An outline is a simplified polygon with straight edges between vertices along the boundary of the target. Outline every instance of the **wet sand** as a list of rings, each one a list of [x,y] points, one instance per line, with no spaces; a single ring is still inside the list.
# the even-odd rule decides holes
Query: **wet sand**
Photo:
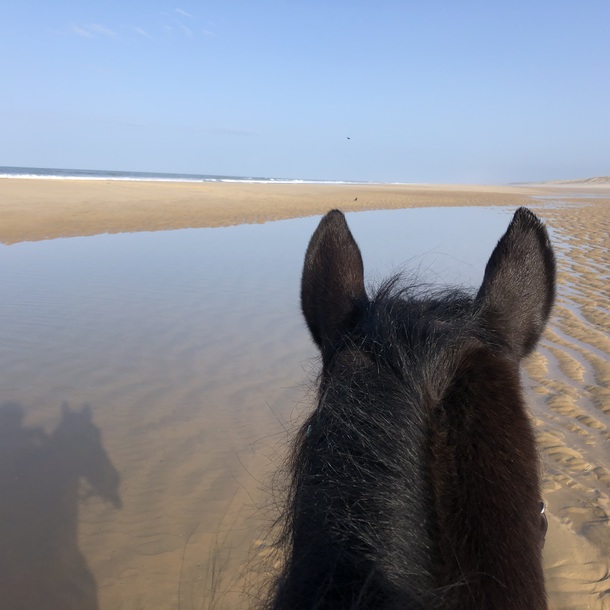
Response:
[[[0,397],[2,422],[13,427],[23,457],[34,445],[38,456],[69,416],[59,408],[68,399],[71,411],[80,412],[82,403],[91,403],[93,424],[102,432],[105,477],[92,494],[82,489],[77,521],[72,520],[61,548],[73,548],[71,566],[92,582],[87,595],[102,608],[243,608],[255,604],[271,566],[267,534],[281,482],[271,474],[280,468],[288,437],[310,406],[310,386],[315,368],[314,353],[298,315],[297,288],[278,277],[277,318],[262,317],[269,295],[257,292],[255,269],[239,291],[220,275],[213,281],[219,293],[228,293],[222,321],[211,319],[204,298],[187,290],[165,301],[163,295],[151,294],[131,305],[128,280],[109,289],[126,297],[109,316],[112,301],[101,300],[107,289],[82,280],[49,308],[64,316],[56,328],[43,330],[44,339],[30,340],[33,323],[23,314],[23,325],[10,329],[0,351]],[[312,215],[336,206],[346,210],[458,205],[507,206],[528,205],[548,223],[559,258],[559,295],[553,318],[539,350],[528,360],[524,377],[539,436],[550,525],[545,552],[545,565],[551,609],[610,609],[610,254],[610,189],[588,187],[477,187],[126,183],[10,179],[0,181],[0,242],[13,243],[69,236],[230,225]],[[80,293],[90,294],[83,306],[92,313],[77,327],[69,302]],[[107,272],[112,278],[130,265],[149,273],[134,248],[135,260],[112,260]],[[258,333],[254,345],[243,346],[243,337],[230,330],[246,323]],[[0,492],[14,489],[10,470],[0,467]],[[120,504],[113,495],[110,461],[120,475]],[[75,584],[66,583],[75,602],[62,607],[86,608]],[[47,286],[38,279],[40,299],[47,299],[56,285],[53,277]],[[131,337],[134,315],[150,319]],[[32,475],[32,485],[45,488],[45,477]],[[35,306],[16,296],[15,307]],[[36,571],[25,555],[23,566]],[[174,264],[193,264],[191,256]],[[5,249],[8,259],[16,245]],[[161,281],[171,285],[171,273]]]
[[[566,610],[576,608],[610,608],[610,295],[610,199],[591,200],[581,199],[567,205],[539,208],[539,212],[553,231],[552,237],[558,257],[558,297],[551,321],[537,352],[526,365],[532,391],[532,401],[544,464],[544,494],[549,506],[550,522],[545,558],[547,584],[553,608]]]

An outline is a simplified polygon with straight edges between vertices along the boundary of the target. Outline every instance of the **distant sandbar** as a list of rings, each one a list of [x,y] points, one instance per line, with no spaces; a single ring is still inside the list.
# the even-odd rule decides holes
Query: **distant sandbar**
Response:
[[[544,185],[492,186],[437,185],[216,183],[167,182],[2,178],[0,182],[0,241],[5,244],[54,238],[112,233],[224,226],[262,222],[321,214],[332,208],[351,211],[439,206],[524,205],[531,203],[532,196],[561,192],[562,198],[567,196],[565,187],[559,189]]]

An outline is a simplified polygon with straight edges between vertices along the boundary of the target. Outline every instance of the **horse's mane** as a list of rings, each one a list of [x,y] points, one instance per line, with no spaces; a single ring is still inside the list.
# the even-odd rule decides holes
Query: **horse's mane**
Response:
[[[312,565],[336,571],[316,538],[309,540],[310,550],[304,550],[302,540],[295,539],[295,532],[303,530],[303,513],[314,523],[325,522],[330,538],[349,543],[350,560],[360,564],[363,571],[371,570],[370,586],[381,576],[398,597],[405,584],[404,565],[412,565],[412,572],[406,577],[412,584],[408,607],[432,608],[443,600],[443,590],[435,587],[435,566],[422,564],[421,557],[436,555],[434,526],[429,502],[431,482],[420,474],[426,471],[428,462],[427,431],[430,426],[430,405],[439,400],[439,373],[457,365],[448,361],[448,350],[436,349],[449,343],[457,345],[473,328],[472,294],[460,289],[439,289],[428,286],[398,273],[375,289],[358,326],[336,346],[335,359],[327,365],[345,369],[345,373],[326,378],[322,372],[319,379],[318,407],[301,426],[288,459],[288,470],[293,473],[285,509],[282,516],[280,545],[285,548],[298,545],[308,566],[293,566],[293,572],[306,571],[309,577],[303,586],[310,587]],[[366,607],[367,596],[374,598],[377,591],[366,591],[366,585],[354,602],[355,607]],[[332,587],[351,591],[350,583],[340,583],[334,571]],[[413,350],[407,353],[403,348],[407,335]],[[334,557],[331,562],[341,563],[346,557]],[[421,364],[417,370],[411,366],[416,360]],[[436,326],[435,332],[430,333],[430,325]],[[322,452],[313,449],[317,443]],[[445,373],[448,383],[452,375]]]
[[[533,430],[521,395],[519,361],[533,349],[545,325],[554,297],[555,260],[544,226],[530,211],[520,208],[490,258],[477,294],[459,289],[433,289],[397,274],[381,284],[369,298],[364,287],[362,256],[340,211],[327,213],[310,241],[302,275],[301,302],[305,320],[322,357],[317,406],[298,431],[287,463],[291,476],[279,542],[286,555],[269,607],[277,610],[378,608],[488,610],[546,609],[541,559],[541,529],[538,460]]]

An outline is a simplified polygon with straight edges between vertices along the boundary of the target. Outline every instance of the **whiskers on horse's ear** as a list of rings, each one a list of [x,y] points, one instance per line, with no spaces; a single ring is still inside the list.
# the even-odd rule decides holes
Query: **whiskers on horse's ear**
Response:
[[[362,256],[342,214],[334,209],[322,219],[307,248],[301,284],[301,304],[306,323],[324,359],[317,405],[295,438],[291,460],[292,480],[284,514],[282,539],[287,557],[267,605],[275,610],[347,609],[542,610],[547,608],[540,552],[544,537],[536,445],[520,387],[518,362],[535,347],[550,314],[555,292],[555,261],[546,230],[537,217],[524,208],[519,209],[491,256],[477,295],[455,291],[427,292],[401,288],[393,278],[369,299],[365,291]]]

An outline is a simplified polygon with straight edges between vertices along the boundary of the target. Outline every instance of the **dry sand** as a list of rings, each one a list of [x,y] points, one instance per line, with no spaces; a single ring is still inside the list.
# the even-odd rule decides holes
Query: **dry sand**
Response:
[[[0,242],[5,243],[94,234],[224,226],[309,216],[323,213],[334,207],[349,211],[434,206],[465,206],[498,204],[514,206],[526,203],[529,195],[545,191],[523,187],[446,186],[422,185],[347,185],[231,183],[184,183],[0,178]]]
[[[569,188],[544,185],[515,187],[239,184],[197,184],[5,179],[0,180],[0,242],[11,243],[67,236],[230,225],[312,215],[337,207],[347,211],[425,206],[528,205],[546,220],[559,255],[559,295],[552,322],[539,349],[528,361],[525,371],[544,464],[544,494],[549,506],[549,531],[544,554],[551,609],[610,609],[610,253],[610,188],[570,184]],[[269,554],[267,543],[259,537],[269,519],[259,492],[270,463],[278,464],[287,433],[273,415],[263,427],[249,412],[263,388],[276,387],[269,413],[302,398],[304,392],[271,356],[273,347],[260,345],[260,357],[269,376],[254,370],[237,381],[220,373],[211,381],[200,381],[197,370],[183,384],[181,399],[191,409],[178,421],[166,412],[164,380],[132,380],[124,387],[113,387],[95,420],[107,434],[107,449],[121,469],[123,511],[92,502],[80,513],[79,542],[97,582],[100,608],[245,607],[243,590],[255,592],[269,566],[256,562]],[[223,430],[222,442],[209,438],[209,464],[196,464],[192,457],[202,434],[194,428],[202,396],[214,396],[222,384],[234,382],[230,403],[240,410],[239,426],[228,426],[221,411],[206,422],[207,429]],[[56,404],[37,394],[36,383],[20,396],[27,403],[55,404],[39,414],[40,426],[56,417]],[[171,351],[175,332],[159,328],[159,348]],[[200,495],[206,496],[206,517],[215,527],[202,526]],[[159,435],[174,440],[170,445],[158,443]],[[244,437],[251,439],[248,446],[235,450]],[[198,367],[214,366],[213,360],[197,362]],[[142,455],[155,455],[154,465]],[[127,404],[133,405],[133,415],[124,410]]]

